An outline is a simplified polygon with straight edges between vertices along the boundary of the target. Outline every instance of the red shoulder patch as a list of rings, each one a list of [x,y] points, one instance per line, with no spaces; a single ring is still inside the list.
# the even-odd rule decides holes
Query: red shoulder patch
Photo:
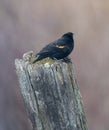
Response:
[[[62,49],[68,47],[66,46],[61,46],[57,45],[55,46]]]

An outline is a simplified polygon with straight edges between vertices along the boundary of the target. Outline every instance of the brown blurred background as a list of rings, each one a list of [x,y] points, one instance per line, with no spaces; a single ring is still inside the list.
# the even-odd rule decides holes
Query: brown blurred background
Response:
[[[58,0],[60,1],[52,0],[16,0],[0,0],[0,130],[31,130],[30,124],[27,117],[22,99],[19,88],[17,77],[15,72],[15,68],[14,63],[15,58],[21,58],[23,54],[28,51],[32,50],[36,52],[48,43],[56,39],[66,32],[70,31],[74,32],[75,44],[75,48],[71,56],[72,59],[75,65],[76,73],[84,103],[85,110],[88,123],[90,130],[109,130],[109,66],[109,0]]]

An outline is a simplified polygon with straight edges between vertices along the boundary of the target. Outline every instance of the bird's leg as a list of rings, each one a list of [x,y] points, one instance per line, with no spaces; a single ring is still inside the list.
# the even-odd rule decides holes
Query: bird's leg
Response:
[[[67,63],[71,63],[71,59],[68,57],[66,57],[62,59],[57,59],[53,57],[52,59],[58,61],[66,62]]]
[[[62,62],[64,60],[62,59],[58,59],[54,57],[52,59],[58,62]]]
[[[68,63],[72,61],[71,60],[69,57],[66,57],[62,59],[63,61]]]

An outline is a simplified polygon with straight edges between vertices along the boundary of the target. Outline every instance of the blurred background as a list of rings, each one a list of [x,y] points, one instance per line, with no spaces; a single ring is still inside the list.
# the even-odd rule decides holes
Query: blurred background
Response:
[[[49,0],[34,0],[0,0],[0,130],[31,130],[30,122],[28,121],[21,95],[17,78],[15,71],[15,67],[14,62],[15,58],[22,58],[23,53],[33,50],[35,53],[48,43],[58,38],[63,34],[70,31],[74,32],[75,45],[75,49],[71,55],[72,60],[75,65],[75,69],[78,81],[83,99],[86,115],[88,121],[88,125],[90,130],[109,130],[109,66],[109,0],[61,0],[57,1]]]

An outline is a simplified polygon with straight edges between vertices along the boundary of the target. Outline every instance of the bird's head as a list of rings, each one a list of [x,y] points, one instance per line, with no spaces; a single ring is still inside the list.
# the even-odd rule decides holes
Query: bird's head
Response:
[[[73,33],[71,32],[67,32],[69,33],[65,33],[62,37],[66,37],[73,38]]]

